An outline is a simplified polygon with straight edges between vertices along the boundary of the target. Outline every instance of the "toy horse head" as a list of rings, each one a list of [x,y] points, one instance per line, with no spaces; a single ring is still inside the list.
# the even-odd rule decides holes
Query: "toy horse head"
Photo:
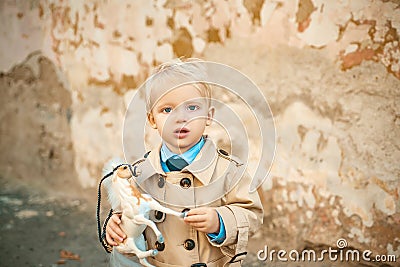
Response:
[[[132,190],[136,189],[135,182],[133,179],[132,171],[131,170],[131,166],[128,164],[121,164],[115,168],[111,177],[111,186],[113,190],[120,198],[124,198],[129,196],[132,195]]]
[[[149,202],[150,198],[144,196],[137,187],[135,178],[134,173],[132,169],[132,165],[128,164],[121,164],[114,168],[113,173],[111,177],[111,184],[108,189],[110,202],[118,196],[120,201],[123,199],[127,199],[133,197],[137,199],[137,203],[140,204],[141,198]]]
[[[112,176],[112,181],[116,183],[118,178],[123,179],[128,179],[132,177],[132,173],[129,165],[127,164],[122,164],[118,166],[114,172],[116,173]]]
[[[133,176],[131,170],[131,166],[128,164],[122,162],[124,161],[118,158],[113,158],[112,160],[108,161],[105,165],[103,169],[103,175],[110,176],[104,180],[103,184],[107,190],[109,202],[110,202],[112,209],[116,210],[120,208],[121,201],[121,197],[125,196],[130,193],[134,185]]]

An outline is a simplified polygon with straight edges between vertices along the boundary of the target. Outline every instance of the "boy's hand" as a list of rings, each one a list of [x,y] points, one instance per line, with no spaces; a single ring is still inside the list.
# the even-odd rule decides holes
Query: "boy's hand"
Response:
[[[112,246],[116,246],[120,243],[126,238],[126,234],[124,233],[120,227],[121,221],[120,219],[121,215],[119,214],[113,214],[110,218],[106,226],[106,240],[108,244]]]
[[[218,215],[217,211],[213,208],[207,207],[202,207],[200,208],[196,208],[192,209],[188,212],[186,217],[184,219],[185,222],[193,227],[197,230],[206,233],[218,233],[220,228],[220,224]]]

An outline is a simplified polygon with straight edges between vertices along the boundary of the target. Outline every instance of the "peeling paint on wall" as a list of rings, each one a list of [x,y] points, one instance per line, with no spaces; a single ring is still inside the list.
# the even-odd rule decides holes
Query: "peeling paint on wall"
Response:
[[[267,211],[266,225],[269,230],[263,236],[271,236],[271,240],[285,238],[276,233],[286,232],[292,238],[284,239],[295,247],[301,248],[309,243],[333,244],[341,237],[346,238],[350,245],[362,249],[370,249],[377,253],[387,253],[379,244],[394,243],[396,250],[400,244],[396,239],[398,228],[395,223],[399,222],[399,186],[400,170],[396,162],[400,159],[399,141],[396,136],[400,135],[399,128],[396,123],[400,98],[398,90],[400,83],[396,77],[387,73],[385,67],[373,61],[366,61],[345,71],[341,71],[337,63],[329,60],[324,50],[298,49],[286,46],[271,50],[256,50],[257,45],[252,46],[236,40],[229,42],[221,49],[215,48],[206,51],[207,58],[239,67],[259,85],[268,97],[276,121],[278,139],[276,156],[269,179],[263,184],[265,206],[275,208]],[[245,47],[249,48],[244,54],[246,62],[253,62],[244,66],[238,60],[225,56],[244,51]]]

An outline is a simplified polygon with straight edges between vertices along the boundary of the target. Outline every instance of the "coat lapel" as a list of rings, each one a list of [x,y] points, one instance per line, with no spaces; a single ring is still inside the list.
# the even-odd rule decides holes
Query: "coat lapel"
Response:
[[[206,138],[205,144],[201,150],[198,154],[193,162],[183,169],[188,171],[194,175],[203,185],[208,185],[214,173],[217,161],[217,156],[216,148],[214,144],[210,139]]]

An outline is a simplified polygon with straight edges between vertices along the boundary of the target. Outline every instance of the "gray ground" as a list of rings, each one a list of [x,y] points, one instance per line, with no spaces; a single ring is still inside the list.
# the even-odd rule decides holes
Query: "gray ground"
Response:
[[[0,266],[8,267],[21,266],[57,266],[63,264],[67,266],[107,266],[107,256],[97,242],[96,236],[95,203],[90,203],[85,199],[78,199],[58,200],[53,197],[44,196],[39,193],[20,188],[10,188],[2,182],[0,192],[0,252]],[[64,260],[60,254],[62,250],[71,252],[79,256],[79,260]],[[86,193],[95,194],[94,190]]]

